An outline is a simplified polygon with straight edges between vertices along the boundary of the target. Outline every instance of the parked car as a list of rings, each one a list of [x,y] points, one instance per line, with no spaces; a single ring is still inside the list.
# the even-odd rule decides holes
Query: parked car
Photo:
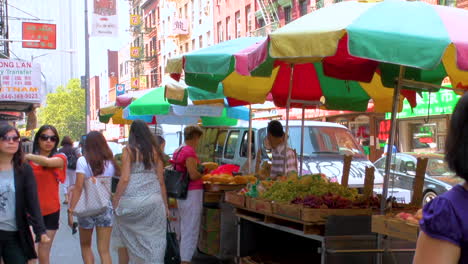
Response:
[[[304,147],[303,174],[314,173],[322,173],[326,175],[331,179],[340,182],[343,168],[344,155],[348,154],[353,156],[349,179],[349,187],[362,187],[364,183],[365,169],[368,166],[373,167],[373,165],[366,157],[361,147],[356,141],[350,132],[346,127],[335,123],[311,121],[306,121],[304,129]],[[214,161],[220,164],[234,164],[245,168],[246,163],[248,159],[248,126],[239,126],[237,127],[217,127],[205,128],[205,132],[203,138],[201,139],[198,151],[199,158],[205,161]],[[267,129],[268,121],[255,121],[253,124],[251,173],[254,171],[257,158],[263,162],[271,160],[271,154],[265,147],[263,143],[267,133]],[[289,126],[289,136],[288,143],[291,148],[295,150],[300,162],[301,142],[301,121],[290,121]],[[376,171],[375,178],[375,184],[381,184],[383,179],[380,173]],[[257,156],[258,150],[260,150],[260,156]],[[285,121],[281,122],[285,127]]]
[[[455,178],[455,174],[449,170],[447,164],[444,160],[444,156],[441,154],[406,153],[405,153],[395,153],[392,158],[391,171],[389,183],[389,188],[399,188],[412,191],[418,156],[428,158],[428,165],[426,171],[425,180],[423,190],[423,205],[427,203],[437,196],[451,189],[453,185],[458,184],[461,180]],[[385,170],[386,157],[382,157],[374,163],[375,166],[384,176]]]

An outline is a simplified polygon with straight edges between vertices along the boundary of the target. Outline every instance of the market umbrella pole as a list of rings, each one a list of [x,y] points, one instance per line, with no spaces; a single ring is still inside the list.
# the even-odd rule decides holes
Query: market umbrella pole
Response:
[[[289,115],[291,102],[291,98],[293,85],[294,65],[295,64],[290,64],[291,69],[290,72],[290,77],[288,95],[286,109],[286,128],[285,137],[286,143],[285,141],[284,158],[284,164],[283,173],[285,177],[286,175],[287,161],[287,150],[289,135]]]
[[[405,72],[405,67],[400,65],[400,69],[398,81],[394,90],[392,110],[391,119],[391,126],[389,138],[389,141],[387,145],[387,149],[384,149],[384,154],[387,150],[386,159],[385,172],[384,179],[382,195],[381,204],[380,203],[381,214],[385,214],[386,201],[388,194],[388,186],[389,182],[393,148],[395,142],[396,130],[396,118],[398,110],[399,104],[399,97]]]
[[[302,176],[303,166],[304,144],[304,140],[305,122],[305,105],[303,105],[302,110],[302,116],[301,133],[301,154],[300,165],[300,169],[299,176]]]
[[[251,169],[252,153],[252,107],[250,103],[249,105],[249,122],[248,141],[248,170],[249,174],[251,173]],[[260,157],[255,157],[258,158]]]

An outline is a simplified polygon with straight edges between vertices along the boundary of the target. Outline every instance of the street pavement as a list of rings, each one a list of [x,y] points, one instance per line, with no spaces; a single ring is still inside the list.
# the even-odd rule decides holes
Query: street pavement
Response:
[[[51,252],[51,264],[82,264],[81,252],[79,240],[79,232],[72,236],[72,231],[67,222],[67,205],[61,205],[60,225],[53,244]],[[221,262],[216,258],[199,253],[196,253],[192,262],[194,264],[217,264]],[[97,249],[96,235],[94,231],[92,245],[96,264],[100,264],[100,261]],[[113,263],[118,263],[118,259],[116,250],[113,250],[111,242],[111,254]],[[61,199],[63,196],[61,193],[60,195]]]
[[[55,238],[52,248],[51,253],[51,264],[81,264],[83,263],[81,255],[81,252],[79,240],[79,235],[78,231],[75,235],[72,235],[72,231],[67,222],[67,210],[68,206],[62,205],[61,209],[60,222],[60,226]],[[100,263],[99,257],[97,249],[96,235],[94,233],[92,242],[95,259],[95,263]],[[111,252],[113,263],[118,263],[117,252],[111,248]]]

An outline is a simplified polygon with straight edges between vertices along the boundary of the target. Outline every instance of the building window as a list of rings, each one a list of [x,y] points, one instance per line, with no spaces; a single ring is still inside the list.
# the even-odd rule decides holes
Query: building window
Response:
[[[209,30],[206,34],[206,38],[207,46],[210,46],[211,44],[211,33]]]
[[[265,26],[265,22],[263,18],[258,18],[258,28],[261,28]]]
[[[145,57],[149,57],[149,46],[147,43],[145,46]]]
[[[224,36],[222,22],[218,22],[217,25],[218,40],[217,41],[218,43],[223,42],[223,38]]]
[[[247,22],[246,25],[246,33],[249,37],[252,29],[252,24],[251,15],[252,17],[251,10],[251,6],[249,5],[247,5],[245,9],[245,17],[246,15],[245,21]]]
[[[182,18],[184,15],[182,9],[182,7],[180,7],[179,10],[179,18]]]
[[[188,5],[187,2],[184,6],[184,18],[186,18],[187,20],[188,16]]]
[[[302,16],[308,13],[308,1],[306,0],[301,0],[300,2],[299,0],[300,16]]]
[[[189,52],[189,44],[187,41],[185,44],[185,52]]]
[[[195,39],[192,39],[192,50],[195,50],[196,49],[196,45],[195,47],[196,44],[195,41],[196,43]]]
[[[229,15],[226,19],[226,40],[230,40],[231,38],[231,20]]]
[[[241,36],[241,27],[242,23],[241,25],[240,11],[237,11],[235,14],[235,35],[236,33],[235,37],[238,38],[242,37]]]
[[[162,66],[159,66],[158,76],[158,80],[162,80]]]
[[[123,75],[123,63],[120,63],[119,68],[120,73],[119,76],[122,77]]]
[[[199,36],[199,48],[203,48],[204,47],[203,44],[203,36],[201,36],[203,35]]]
[[[153,15],[152,18],[152,23],[153,27],[152,25],[153,28],[156,24],[156,13],[154,8],[152,11],[151,11]]]
[[[291,8],[290,6],[286,6],[285,8],[284,6],[284,12],[285,24],[289,24],[287,23],[291,22]]]

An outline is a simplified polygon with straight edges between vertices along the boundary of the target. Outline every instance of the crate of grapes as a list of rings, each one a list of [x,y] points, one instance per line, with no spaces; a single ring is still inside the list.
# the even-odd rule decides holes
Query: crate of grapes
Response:
[[[273,204],[273,214],[276,215],[289,218],[298,220],[302,220],[302,210],[303,206],[302,205],[287,203],[276,202],[274,203]]]
[[[305,222],[321,223],[325,223],[328,217],[333,215],[342,216],[372,215],[372,209],[359,207],[359,205],[364,205],[367,203],[356,203],[356,202],[338,195],[330,194],[319,196],[315,196],[313,195],[302,198],[295,199],[292,203],[302,205],[302,220]]]
[[[244,195],[238,194],[237,191],[232,191],[230,192],[226,192],[225,195],[225,201],[237,207],[243,208],[246,207],[246,196]]]

